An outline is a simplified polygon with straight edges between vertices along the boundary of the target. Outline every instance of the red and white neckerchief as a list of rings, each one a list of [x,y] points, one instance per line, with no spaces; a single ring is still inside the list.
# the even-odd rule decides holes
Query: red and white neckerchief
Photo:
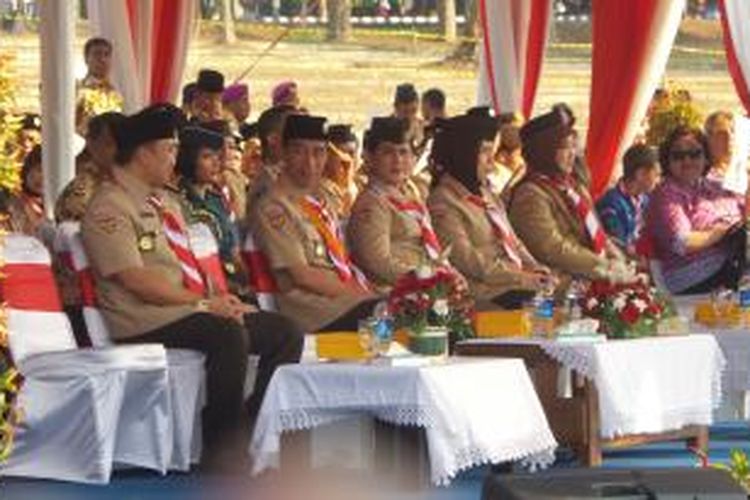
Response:
[[[338,275],[343,282],[347,282],[354,278],[362,288],[369,289],[369,284],[363,273],[352,263],[344,244],[344,239],[339,225],[324,206],[316,197],[309,195],[302,198],[301,207],[303,212],[316,230],[326,246],[326,252]]]
[[[493,229],[495,236],[501,241],[503,248],[511,262],[519,269],[523,269],[523,262],[520,254],[518,251],[519,243],[504,213],[495,203],[488,201],[483,197],[475,194],[468,194],[467,200],[478,207],[484,210],[485,214]]]
[[[157,212],[160,216],[167,241],[171,249],[179,260],[183,278],[183,283],[187,289],[202,296],[206,293],[206,284],[200,272],[200,266],[190,246],[187,232],[180,219],[165,206],[161,198],[157,195],[150,195],[146,200]]]
[[[428,210],[423,204],[416,200],[402,199],[390,194],[386,193],[379,188],[374,187],[375,193],[386,198],[391,205],[399,212],[411,217],[419,226],[423,245],[429,258],[434,261],[438,260],[442,251],[442,247],[432,225]]]
[[[536,173],[534,177],[544,184],[546,184],[561,192],[571,208],[573,209],[575,214],[583,221],[588,236],[591,242],[593,251],[598,254],[602,254],[605,250],[606,242],[606,235],[595,213],[593,206],[586,197],[580,195],[573,185],[573,182],[560,176],[554,179],[548,176]]]

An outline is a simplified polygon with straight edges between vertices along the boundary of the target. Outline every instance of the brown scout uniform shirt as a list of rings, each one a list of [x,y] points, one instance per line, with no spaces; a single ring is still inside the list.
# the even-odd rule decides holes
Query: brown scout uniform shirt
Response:
[[[401,200],[422,203],[413,185],[409,184],[404,188],[400,189],[369,185],[357,198],[352,209],[351,216],[347,228],[347,237],[354,261],[373,283],[382,291],[394,285],[398,277],[407,272],[430,260],[423,243],[420,226],[412,215],[398,211],[388,199],[389,195]]]
[[[510,218],[517,233],[535,258],[555,271],[571,275],[581,275],[588,278],[601,278],[594,269],[606,260],[592,251],[583,221],[571,211],[562,193],[531,179],[527,179],[517,186],[513,193],[509,211]],[[587,190],[578,190],[584,196],[588,196]]]
[[[307,265],[324,271],[335,279],[339,279],[335,269],[327,255],[325,243],[299,207],[299,196],[288,194],[275,185],[255,206],[252,220],[252,229],[258,244],[267,257],[279,290],[276,296],[278,305],[281,313],[296,321],[304,331],[314,333],[352,309],[360,302],[367,299],[360,296],[327,297],[295,286],[287,270],[290,266]]]
[[[448,175],[444,175],[427,200],[436,233],[445,247],[450,246],[449,260],[453,265],[466,279],[472,293],[477,301],[488,301],[506,291],[524,289],[520,275],[509,259],[501,243],[497,238],[483,208],[467,200],[470,193],[463,185]],[[523,249],[518,250],[525,264],[531,264]]]
[[[99,172],[99,167],[95,165],[92,161],[89,160],[82,164],[80,170],[75,176],[73,180],[68,183],[58,198],[55,205],[55,219],[58,223],[65,221],[82,221],[87,207],[95,191],[107,176]]]
[[[154,190],[124,170],[117,167],[114,172],[114,181],[105,181],[90,202],[82,223],[83,242],[95,277],[98,304],[115,339],[123,339],[143,334],[183,318],[198,311],[194,305],[157,305],[144,302],[120,285],[114,277],[117,272],[136,267],[152,268],[169,284],[175,287],[183,288],[182,274],[179,261],[171,249],[164,234],[161,218],[154,208],[147,202],[147,198]],[[176,216],[180,216],[179,207],[173,205],[169,197],[163,196],[163,200]]]
[[[228,168],[223,171],[223,178],[230,192],[230,200],[236,216],[239,221],[245,221],[247,210],[247,191],[249,182],[246,176],[241,172],[233,168]]]

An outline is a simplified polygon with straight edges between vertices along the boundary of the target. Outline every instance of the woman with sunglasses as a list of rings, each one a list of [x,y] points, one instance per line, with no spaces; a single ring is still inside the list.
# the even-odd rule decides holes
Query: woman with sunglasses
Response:
[[[655,256],[662,264],[664,282],[668,289],[674,294],[692,294],[705,293],[723,286],[735,287],[744,266],[744,233],[741,229],[744,211],[744,201],[741,197],[724,190],[718,182],[706,178],[710,165],[708,142],[701,130],[678,126],[659,147],[659,159],[664,181],[656,190],[651,199],[647,220],[647,233],[652,243]]]

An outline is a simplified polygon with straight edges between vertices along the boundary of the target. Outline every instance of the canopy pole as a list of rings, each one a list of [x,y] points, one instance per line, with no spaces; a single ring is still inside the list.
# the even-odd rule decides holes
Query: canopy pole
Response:
[[[41,101],[43,152],[44,198],[45,210],[50,219],[53,215],[55,199],[74,176],[75,168],[73,152],[75,92],[74,68],[75,12],[77,2],[53,0],[42,0],[40,4],[41,74]]]

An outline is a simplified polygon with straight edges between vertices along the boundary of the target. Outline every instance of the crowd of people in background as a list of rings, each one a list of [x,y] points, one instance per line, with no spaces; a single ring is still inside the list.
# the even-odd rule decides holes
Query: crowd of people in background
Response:
[[[109,78],[113,46],[98,37],[85,44],[84,55],[90,72],[80,83],[75,125],[85,139],[76,158],[76,175],[56,201],[53,220],[47,219],[43,199],[42,154],[39,115],[27,114],[18,133],[22,162],[20,191],[4,194],[4,228],[49,240],[50,229],[62,222],[79,222],[96,284],[97,299],[115,342],[154,342],[206,352],[209,396],[205,424],[208,462],[224,466],[235,460],[224,455],[239,433],[243,403],[253,418],[275,366],[300,359],[302,333],[355,330],[402,274],[426,264],[449,268],[473,296],[478,308],[516,309],[542,291],[553,291],[562,298],[573,280],[610,279],[630,262],[648,273],[658,261],[660,278],[671,293],[700,293],[736,285],[744,266],[744,197],[725,191],[721,183],[734,147],[732,115],[722,111],[711,114],[703,130],[677,126],[656,149],[638,141],[625,151],[621,177],[601,199],[592,200],[573,111],[562,103],[529,120],[512,113],[497,116],[486,106],[455,113],[443,91],[434,87],[421,93],[409,82],[395,87],[391,114],[375,117],[361,136],[348,123],[330,123],[316,110],[306,108],[304,90],[293,79],[277,83],[270,96],[272,104],[251,124],[251,92],[246,82],[227,83],[222,72],[204,68],[183,90],[180,104],[158,103],[128,116],[121,112],[122,101]],[[205,223],[216,240],[227,290],[217,290],[213,277],[203,274],[187,241],[187,227]],[[247,351],[261,354],[260,371],[251,402],[241,401]],[[58,279],[66,308],[80,329],[80,295],[62,270]],[[255,283],[259,274],[274,285],[278,312],[259,311]],[[251,239],[263,261],[243,259],[243,247]]]

